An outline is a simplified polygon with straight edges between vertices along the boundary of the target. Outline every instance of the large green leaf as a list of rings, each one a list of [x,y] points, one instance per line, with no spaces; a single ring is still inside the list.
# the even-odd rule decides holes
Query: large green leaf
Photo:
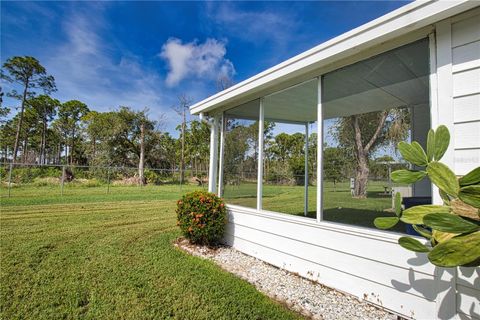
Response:
[[[446,194],[443,190],[439,189],[439,194],[442,199],[444,203],[444,204],[449,205],[451,200],[450,199],[450,198],[447,193]]]
[[[428,252],[430,251],[428,247],[423,244],[419,241],[413,238],[409,237],[401,237],[398,241],[399,245],[406,249],[417,252]]]
[[[437,243],[442,243],[449,240],[455,236],[456,236],[460,235],[456,233],[451,233],[439,231],[437,230],[433,230],[432,233],[433,238],[434,238]]]
[[[435,205],[422,205],[416,206],[404,210],[401,217],[401,221],[411,224],[423,224],[423,217],[428,214],[439,213],[449,213],[451,209],[447,206]]]
[[[397,170],[391,173],[391,180],[397,183],[402,183],[409,184],[414,183],[424,178],[427,174],[425,171],[421,171],[407,170],[401,169],[403,170]]]
[[[471,263],[474,261],[480,261],[480,232],[478,231],[462,236],[458,236],[437,245],[435,247],[428,255],[429,260],[434,264],[441,267],[455,267]]]
[[[419,161],[416,163],[415,164],[423,166],[425,166],[429,163],[428,158],[426,153],[422,146],[419,143],[415,141],[414,140],[411,144],[412,147],[415,153],[415,154]]]
[[[433,129],[430,129],[427,136],[427,154],[428,162],[432,161],[434,157],[435,151],[435,133]]]
[[[398,192],[395,194],[394,207],[395,213],[397,217],[400,217],[402,212],[402,198],[400,192]]]
[[[428,239],[431,239],[432,235],[432,232],[429,230],[418,225],[412,225],[413,229],[422,236]]]
[[[471,185],[480,184],[480,167],[477,167],[468,173],[464,176],[459,179],[460,186],[466,186]]]
[[[479,226],[464,219],[454,214],[448,213],[435,213],[431,214],[428,214],[423,217],[423,224],[435,230],[443,232],[460,234],[464,233],[468,233],[479,230]]]
[[[444,191],[448,194],[455,197],[458,195],[459,189],[459,184],[457,179],[454,173],[447,166],[442,163],[436,162],[431,162],[427,167],[427,172],[430,179],[438,188]]]
[[[417,142],[413,141],[411,145],[403,141],[398,144],[398,149],[404,159],[407,161],[420,166],[425,166],[427,163],[427,157],[422,147]]]
[[[442,158],[448,148],[450,140],[450,135],[447,127],[443,125],[442,125],[437,128],[437,129],[435,133],[435,146],[434,159],[438,161]]]
[[[480,185],[472,185],[461,188],[460,191],[458,195],[461,200],[466,203],[476,208],[480,208]]]
[[[399,221],[400,220],[396,217],[379,217],[374,220],[374,225],[379,229],[387,229],[391,228],[396,225]]]

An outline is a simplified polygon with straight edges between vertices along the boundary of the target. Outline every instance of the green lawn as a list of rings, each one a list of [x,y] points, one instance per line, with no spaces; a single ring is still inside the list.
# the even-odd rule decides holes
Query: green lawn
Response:
[[[25,185],[12,188],[10,199],[6,187],[1,187],[0,244],[1,254],[0,277],[0,319],[99,319],[103,318],[122,319],[176,318],[181,319],[283,319],[298,317],[256,291],[253,286],[221,270],[211,262],[190,256],[174,248],[171,243],[180,235],[175,223],[175,201],[184,193],[199,187],[172,185],[137,187],[133,186],[113,186],[107,191],[107,187],[66,186],[62,197],[59,186],[36,187]],[[391,197],[381,195],[384,183],[370,183],[369,198],[354,201],[346,184],[339,184],[335,190],[331,184],[326,184],[324,192],[324,219],[373,228],[374,217],[393,215],[383,210],[391,207]],[[264,185],[264,209],[303,216],[304,187]],[[227,202],[255,207],[256,185],[252,183],[226,187]],[[309,216],[315,217],[316,187],[310,187]],[[403,231],[405,226],[399,225],[395,231]]]
[[[360,226],[364,227],[375,228],[373,222],[376,217],[395,215],[389,210],[392,206],[391,195],[383,195],[384,191],[384,186],[389,185],[385,182],[369,181],[368,196],[366,199],[352,199],[350,192],[349,183],[337,183],[335,189],[332,182],[325,182],[323,194],[323,219],[329,221]],[[265,184],[263,187],[263,199],[262,203],[263,209],[271,211],[304,216],[304,186],[298,186],[272,185]],[[237,186],[226,186],[224,196],[227,202],[252,208],[256,207],[256,183],[245,183]],[[308,216],[312,218],[316,218],[316,186],[309,186]],[[405,227],[401,222],[391,231],[404,232]]]
[[[112,187],[108,195],[105,188],[66,188],[62,198],[57,187],[27,187],[12,188],[12,197],[7,199],[5,187],[1,189],[0,240],[1,257],[0,274],[0,319],[161,319],[166,318],[189,319],[293,319],[299,317],[258,292],[253,286],[222,270],[212,262],[188,255],[173,247],[172,243],[179,235],[175,222],[175,201],[183,192],[192,191],[194,187],[165,186],[159,187]]]

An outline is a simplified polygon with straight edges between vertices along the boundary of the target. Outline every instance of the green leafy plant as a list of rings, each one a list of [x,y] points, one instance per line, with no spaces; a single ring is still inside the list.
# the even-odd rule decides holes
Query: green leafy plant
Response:
[[[225,205],[222,199],[212,193],[201,191],[196,191],[187,194],[177,201],[177,224],[180,228],[184,236],[193,243],[205,245],[216,245],[224,233],[225,224],[227,223],[227,217]]]
[[[399,193],[396,194],[394,203],[395,217],[385,217],[374,219],[375,226],[380,229],[388,229],[394,226],[400,221],[411,224],[416,231],[430,242],[429,247],[413,237],[401,237],[398,244],[411,251],[428,253],[428,258],[431,263],[441,267],[480,266],[480,167],[476,168],[463,177],[458,178],[451,169],[440,161],[449,146],[450,136],[448,129],[444,126],[439,126],[436,131],[430,130],[427,137],[427,147],[426,151],[415,141],[410,144],[403,142],[399,143],[398,148],[403,158],[409,162],[425,169],[421,170],[399,170],[391,173],[392,180],[397,183],[411,184],[428,177],[438,188],[444,205],[421,205],[403,210],[401,206],[402,199]]]

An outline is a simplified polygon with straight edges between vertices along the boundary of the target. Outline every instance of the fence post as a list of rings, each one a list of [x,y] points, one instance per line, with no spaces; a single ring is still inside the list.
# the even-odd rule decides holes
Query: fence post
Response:
[[[110,167],[108,167],[107,170],[107,194],[109,194],[110,177]]]
[[[13,167],[13,163],[10,163],[9,171],[8,186],[8,196],[10,199],[11,191],[11,179]]]
[[[61,194],[63,197],[64,189],[65,173],[65,166],[62,166],[62,172],[61,187]]]

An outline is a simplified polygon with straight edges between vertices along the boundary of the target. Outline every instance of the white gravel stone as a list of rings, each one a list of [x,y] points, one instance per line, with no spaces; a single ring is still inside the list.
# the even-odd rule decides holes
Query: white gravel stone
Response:
[[[189,244],[187,240],[179,240],[176,245],[190,254],[212,260],[225,270],[234,274],[254,285],[257,289],[273,299],[286,305],[293,310],[308,318],[321,320],[340,319],[381,319],[396,320],[397,316],[370,304],[358,298],[335,290],[264,262],[260,260],[242,253],[230,247],[221,247],[213,249]]]

